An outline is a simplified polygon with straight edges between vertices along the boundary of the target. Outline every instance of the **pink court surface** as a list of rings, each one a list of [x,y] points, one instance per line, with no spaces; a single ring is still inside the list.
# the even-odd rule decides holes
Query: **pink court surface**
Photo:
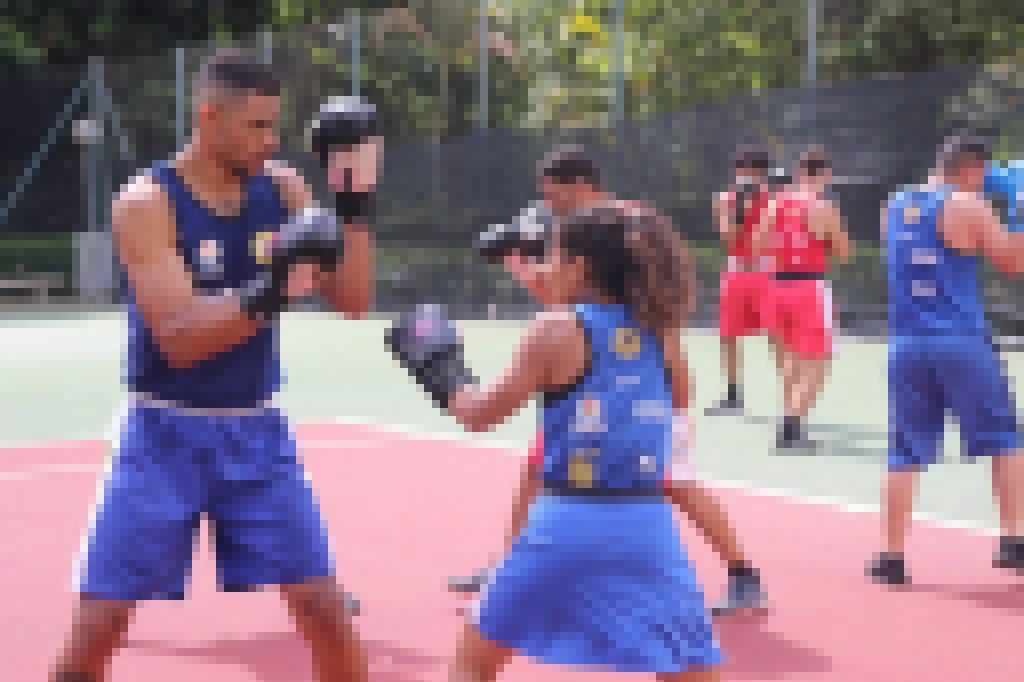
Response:
[[[775,608],[763,615],[719,620],[720,635],[729,660],[723,677],[728,680],[819,680],[831,682],[1011,682],[1024,672],[1024,580],[989,568],[994,539],[948,528],[917,526],[909,551],[917,586],[896,592],[870,584],[863,576],[864,561],[877,546],[877,515],[748,492],[720,491],[751,556],[759,562]],[[357,623],[367,644],[374,682],[444,681],[460,623],[459,601],[444,591],[445,577],[485,564],[501,549],[502,535],[522,461],[517,452],[360,426],[325,424],[298,427],[298,437],[336,547],[339,569],[347,589],[359,594],[364,610]],[[0,681],[43,682],[49,659],[62,639],[72,603],[70,575],[106,452],[103,442],[72,442],[0,451],[0,531],[3,537]],[[111,668],[113,682],[300,682],[313,679],[308,657],[275,593],[217,594],[211,556],[204,541],[198,549],[189,601],[144,605]],[[553,668],[518,659],[506,669],[504,681],[592,679],[580,670]],[[720,591],[725,573],[698,535],[686,530],[691,555],[712,597]]]

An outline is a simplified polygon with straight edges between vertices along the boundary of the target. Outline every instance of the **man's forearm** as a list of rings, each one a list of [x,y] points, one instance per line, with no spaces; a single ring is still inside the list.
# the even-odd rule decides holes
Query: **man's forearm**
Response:
[[[376,280],[375,255],[375,247],[372,233],[364,227],[349,227],[345,231],[345,253],[343,261],[334,273],[326,274],[322,291],[334,311],[356,318],[363,318],[372,308]]]
[[[164,327],[163,333],[159,335],[159,344],[161,351],[171,366],[179,369],[194,365],[222,352],[229,350],[253,336],[265,323],[252,318],[242,310],[240,298],[232,296],[196,296],[189,306],[171,317]]]

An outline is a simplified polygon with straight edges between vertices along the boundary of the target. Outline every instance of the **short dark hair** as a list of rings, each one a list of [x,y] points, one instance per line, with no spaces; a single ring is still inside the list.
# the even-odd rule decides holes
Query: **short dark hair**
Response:
[[[965,132],[952,135],[944,141],[938,153],[937,166],[940,170],[951,170],[960,168],[971,162],[986,163],[990,161],[992,154],[990,145],[983,137],[974,134]]]
[[[279,97],[281,90],[280,83],[268,65],[247,51],[234,48],[222,48],[204,62],[199,72],[196,83],[196,91],[221,90],[234,94],[253,94],[272,97]]]
[[[734,169],[748,169],[764,171],[766,172],[772,169],[774,165],[773,155],[767,147],[761,144],[743,144],[738,146],[732,155],[732,161]]]
[[[831,169],[832,165],[830,156],[820,147],[810,147],[800,154],[799,161],[799,165],[802,171],[808,175],[814,177],[820,175],[826,170]]]
[[[595,187],[600,186],[601,179],[598,165],[582,145],[568,145],[556,149],[548,153],[540,163],[538,171],[538,176],[543,179],[549,179],[560,184],[585,183]]]

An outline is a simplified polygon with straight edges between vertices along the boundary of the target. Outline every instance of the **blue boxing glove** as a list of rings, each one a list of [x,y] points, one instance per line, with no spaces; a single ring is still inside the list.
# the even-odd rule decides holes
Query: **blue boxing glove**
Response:
[[[402,316],[398,322],[387,334],[386,343],[397,360],[440,408],[447,409],[451,395],[464,386],[478,383],[464,362],[464,346],[458,330],[447,317],[443,308],[439,306],[421,306],[413,313]]]
[[[247,283],[241,292],[242,307],[248,314],[261,319],[274,318],[288,306],[286,289],[292,268],[299,262],[316,263],[324,271],[333,271],[342,258],[344,251],[344,232],[332,213],[320,208],[309,208],[287,219],[267,246],[268,269],[261,276]]]

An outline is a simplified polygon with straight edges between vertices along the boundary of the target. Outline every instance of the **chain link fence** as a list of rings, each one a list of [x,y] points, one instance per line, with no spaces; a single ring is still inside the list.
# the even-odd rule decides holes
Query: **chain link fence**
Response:
[[[923,180],[942,137],[963,122],[972,122],[972,93],[987,85],[1005,105],[983,122],[994,135],[1020,128],[1020,90],[993,76],[981,67],[965,66],[929,73],[824,84],[819,87],[769,90],[710,103],[685,111],[653,114],[609,126],[539,128],[525,119],[520,127],[481,127],[475,102],[479,85],[450,67],[453,59],[473,59],[444,48],[436,27],[382,21],[371,15],[356,26],[351,22],[255,36],[242,43],[268,58],[284,84],[281,157],[300,167],[318,193],[326,190],[323,175],[303,147],[306,123],[325,97],[352,93],[354,84],[381,109],[386,139],[376,222],[379,251],[377,299],[380,312],[394,312],[424,301],[449,303],[463,317],[511,317],[531,312],[530,298],[497,269],[478,262],[468,248],[473,234],[490,223],[508,221],[536,196],[535,165],[545,152],[560,142],[582,142],[591,147],[605,169],[609,189],[627,199],[646,200],[668,214],[698,253],[703,285],[698,324],[714,323],[721,255],[711,214],[711,195],[729,181],[729,154],[738,142],[765,141],[775,148],[781,166],[789,166],[804,144],[824,145],[834,158],[837,193],[852,236],[861,248],[855,261],[837,269],[834,287],[844,329],[871,335],[884,330],[885,283],[879,241],[879,210],[887,195],[900,185]],[[141,168],[170,155],[183,144],[191,123],[190,81],[214,44],[184,46],[165,55],[103,63],[101,88],[92,83],[91,92],[106,93],[101,107],[89,105],[105,117],[104,135],[91,167],[84,163],[83,150],[65,133],[1,230],[9,243],[49,240],[33,257],[26,248],[4,249],[0,273],[73,269],[74,257],[67,234],[87,229],[85,193],[96,192],[107,206],[114,190]],[[17,96],[27,102],[24,115],[10,114],[9,134],[33,140],[83,74],[67,71],[22,78]],[[530,98],[528,74],[518,73],[513,59],[495,58],[487,91],[491,110],[522,107]],[[997,327],[1010,327],[1017,316],[1015,285],[990,276]],[[12,186],[32,144],[9,148],[3,163],[6,186]],[[1012,157],[1022,151],[1011,142],[1021,136],[1002,136],[1002,152]]]

